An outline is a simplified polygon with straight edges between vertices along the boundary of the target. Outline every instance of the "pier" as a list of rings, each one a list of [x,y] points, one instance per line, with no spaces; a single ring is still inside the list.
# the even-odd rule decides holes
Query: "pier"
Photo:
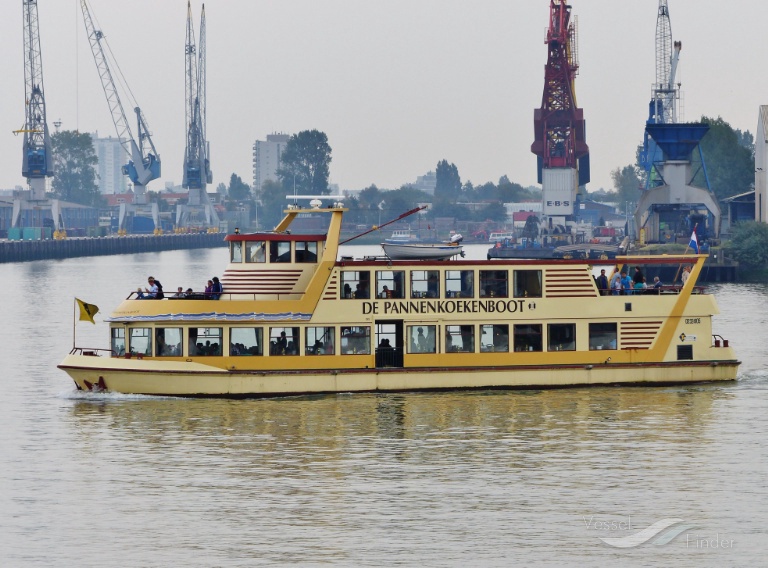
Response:
[[[115,236],[91,238],[84,237],[55,240],[0,241],[0,263],[92,256],[154,252],[170,250],[224,247],[225,233],[197,233],[191,234],[144,235]]]

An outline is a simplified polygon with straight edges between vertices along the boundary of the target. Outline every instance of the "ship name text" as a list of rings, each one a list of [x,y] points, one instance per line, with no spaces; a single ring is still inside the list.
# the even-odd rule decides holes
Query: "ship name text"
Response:
[[[523,313],[525,300],[486,299],[488,300],[434,300],[388,301],[362,302],[362,314],[367,315],[420,314],[457,314],[510,313]]]

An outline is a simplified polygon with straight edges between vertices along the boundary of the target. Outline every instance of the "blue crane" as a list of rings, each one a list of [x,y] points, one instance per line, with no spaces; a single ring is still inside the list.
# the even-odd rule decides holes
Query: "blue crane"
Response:
[[[89,7],[86,0],[80,0],[81,7],[88,39],[120,143],[129,157],[129,162],[122,167],[123,174],[128,176],[134,185],[134,204],[140,206],[147,205],[146,186],[149,182],[161,176],[161,160],[156,150],[145,118],[139,106],[135,106],[134,111],[136,115],[138,136],[134,137],[127,119],[105,52],[104,45],[111,54],[104,34],[95,28]],[[121,208],[120,230],[124,231],[125,210]],[[156,203],[153,208],[153,216],[157,233],[158,219]],[[123,79],[128,95],[133,99],[132,92]]]
[[[56,239],[67,237],[64,230],[60,204],[57,199],[46,200],[46,178],[54,176],[54,163],[51,139],[46,118],[46,105],[44,93],[37,0],[22,0],[23,8],[24,61],[25,83],[25,117],[24,126],[13,133],[23,133],[22,175],[26,178],[30,189],[28,196],[22,196],[14,199],[11,227],[21,229],[22,212],[31,210],[27,202],[34,202],[33,210],[44,210],[50,208],[55,231],[53,235]]]
[[[32,200],[45,200],[45,178],[54,175],[53,156],[46,116],[46,106],[44,94],[41,52],[38,21],[37,0],[22,0],[24,9],[24,42],[25,98],[26,104],[23,145],[22,175],[26,177],[32,191]]]

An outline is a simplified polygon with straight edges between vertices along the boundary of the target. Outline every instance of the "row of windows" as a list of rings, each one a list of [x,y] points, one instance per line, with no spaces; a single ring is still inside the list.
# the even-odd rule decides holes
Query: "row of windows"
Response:
[[[163,357],[200,356],[224,356],[224,345],[229,345],[228,354],[232,356],[270,356],[371,354],[371,326],[360,326],[318,327],[268,327],[265,342],[265,329],[261,327],[158,327],[154,328],[132,327],[112,327],[111,332],[111,348],[118,357],[126,354]],[[407,353],[474,353],[478,343],[480,352],[539,351],[576,351],[576,323],[550,324],[520,324],[442,325],[418,324],[405,326],[404,348]],[[589,323],[589,350],[617,349],[617,325],[613,323]],[[375,329],[378,349],[398,348],[396,326],[392,324],[376,324]],[[442,328],[443,341],[438,340],[438,331]]]
[[[445,270],[442,283],[439,270],[409,270],[409,278],[406,283],[406,271],[390,270],[374,271],[374,293],[376,298],[386,298],[405,299],[407,293],[409,298],[429,298],[452,297],[476,298],[475,283],[478,282],[479,297],[489,297],[508,298],[510,293],[510,279],[508,270],[479,270],[476,274],[475,270]],[[371,282],[371,271],[341,271],[341,298],[346,299],[370,299]],[[542,297],[542,270],[514,270],[512,280],[512,298]]]
[[[266,263],[268,257],[270,263],[316,263],[318,256],[318,243],[314,241],[232,241],[230,245],[230,262],[235,263]]]

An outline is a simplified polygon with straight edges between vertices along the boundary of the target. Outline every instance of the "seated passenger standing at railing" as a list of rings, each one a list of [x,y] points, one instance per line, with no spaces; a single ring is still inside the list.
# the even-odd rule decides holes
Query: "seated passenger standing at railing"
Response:
[[[211,299],[218,300],[221,296],[223,292],[223,287],[218,278],[215,275],[212,279]]]

